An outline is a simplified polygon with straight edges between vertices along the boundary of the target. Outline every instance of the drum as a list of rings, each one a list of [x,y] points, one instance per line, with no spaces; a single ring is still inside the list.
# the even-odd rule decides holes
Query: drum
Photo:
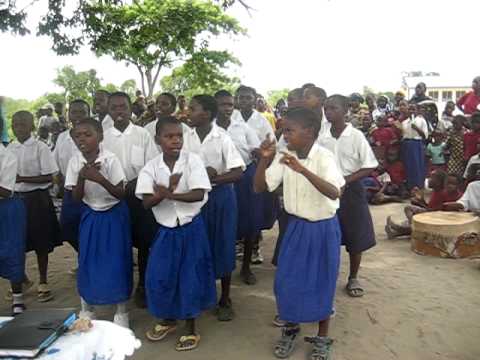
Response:
[[[411,246],[412,250],[418,254],[449,258],[457,258],[480,257],[480,221],[478,217],[470,213],[460,212],[449,212],[438,211],[422,213],[413,216],[412,225]]]

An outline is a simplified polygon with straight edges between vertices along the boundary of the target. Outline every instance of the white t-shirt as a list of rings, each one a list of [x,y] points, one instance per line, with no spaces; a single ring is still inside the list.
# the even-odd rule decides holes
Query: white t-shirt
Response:
[[[101,185],[92,181],[86,180],[84,186],[84,193],[83,202],[96,211],[105,211],[110,209],[121,201],[112,195]],[[114,154],[107,150],[100,149],[100,152],[95,162],[100,164],[100,172],[111,184],[115,186],[126,180],[122,166],[119,160]],[[79,173],[87,162],[81,153],[72,157],[69,163],[65,181],[65,188],[71,190],[77,185],[78,181]]]
[[[109,114],[107,114],[102,121],[102,126],[104,133],[109,129],[113,127],[114,127],[114,121]]]
[[[18,163],[17,175],[25,177],[29,177],[45,175],[52,175],[58,172],[58,168],[52,153],[46,144],[39,140],[38,140],[31,137],[22,144],[16,140],[8,145],[8,149],[14,154]],[[51,182],[37,184],[31,183],[17,183],[15,187],[15,191],[20,192],[27,192],[42,189],[46,189],[51,186]]]
[[[114,127],[107,130],[104,134],[103,146],[117,156],[121,163],[128,182],[138,177],[140,170],[144,167],[146,163],[158,155],[158,151],[148,131],[141,127],[130,123],[124,131],[122,132]]]
[[[254,129],[260,141],[263,142],[269,134],[271,140],[276,140],[275,135],[273,130],[269,122],[265,118],[265,117],[255,110],[253,110],[252,114],[249,119],[245,121],[240,111],[234,111],[231,118],[231,121],[245,122],[253,129]]]
[[[68,166],[68,161],[75,155],[80,154],[80,152],[72,137],[71,138],[70,130],[66,130],[59,135],[57,141],[53,154],[56,162],[61,174],[65,177]]]
[[[235,121],[230,123],[229,127],[226,130],[233,142],[236,148],[240,154],[246,166],[250,165],[253,160],[253,156],[252,153],[254,149],[259,148],[261,143],[255,131],[249,126],[244,122]],[[215,125],[217,120],[214,120]]]
[[[480,210],[480,181],[472,181],[467,187],[465,192],[461,198],[457,202],[463,205],[464,209],[468,211],[472,211],[479,212]]]
[[[163,160],[163,153],[147,163],[140,173],[138,179],[135,193],[139,199],[143,199],[143,194],[154,194],[154,184],[168,187],[170,183],[170,176],[174,174],[182,174],[177,187],[173,193],[185,193],[192,190],[201,189],[206,190],[203,200],[197,202],[191,203],[176,201],[165,199],[152,208],[153,213],[157,222],[166,227],[173,228],[179,225],[184,225],[190,223],[200,212],[203,205],[207,202],[208,198],[207,192],[211,190],[211,185],[204,165],[201,159],[198,155],[182,150],[179,157],[174,166],[173,172]]]
[[[284,156],[280,153],[277,153],[271,165],[266,172],[266,181],[269,191],[273,191],[283,183],[283,199],[286,212],[304,219],[311,221],[317,221],[332,218],[339,207],[339,199],[335,200],[330,199],[318,191],[306,177],[296,172],[280,162],[280,159]],[[314,143],[306,159],[299,159],[299,162],[310,171],[334,186],[340,191],[341,187],[345,185],[345,180],[337,166],[334,155],[328,150]],[[298,158],[295,152],[284,150],[288,153]]]
[[[414,118],[408,118],[404,120],[401,124],[402,128],[402,139],[409,139],[422,140],[422,138],[417,131],[412,128],[412,125],[415,124],[424,134],[427,139],[429,135],[428,126],[427,122],[423,116],[417,116]]]
[[[0,145],[0,187],[6,190],[13,192],[15,188],[18,164],[15,155],[5,148],[4,146]]]
[[[378,166],[378,162],[368,142],[362,132],[354,127],[348,123],[338,139],[334,138],[330,132],[326,133],[325,136],[317,138],[317,142],[329,150],[334,154],[343,176],[347,176],[365,168],[375,168]]]
[[[206,136],[202,143],[195,129],[191,129],[184,132],[184,150],[200,155],[205,167],[213,167],[219,176],[235,168],[241,167],[243,171],[245,168],[245,164],[240,154],[237,150],[232,140],[226,131],[213,123],[211,130]]]

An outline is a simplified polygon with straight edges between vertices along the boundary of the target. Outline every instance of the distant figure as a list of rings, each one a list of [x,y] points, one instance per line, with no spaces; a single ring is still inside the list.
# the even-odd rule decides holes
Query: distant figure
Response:
[[[188,125],[189,123],[189,116],[186,99],[184,95],[179,95],[177,98],[178,109],[176,113],[175,112],[175,117],[180,121]]]
[[[51,132],[53,123],[58,121],[58,120],[53,114],[54,110],[54,106],[53,105],[49,103],[44,106],[44,114],[46,115],[41,116],[38,123],[38,129],[43,128],[41,127],[46,127],[49,133]]]
[[[415,89],[415,93],[412,97],[409,102],[415,104],[417,104],[423,101],[428,100],[434,100],[426,95],[426,92],[427,88],[425,82],[421,82],[416,85]]]
[[[457,100],[456,106],[466,115],[471,115],[475,112],[479,110],[478,107],[480,103],[480,76],[478,76],[473,79],[472,84],[472,91],[467,93]]]
[[[271,112],[269,111],[269,107],[266,101],[262,96],[258,96],[257,100],[256,101],[256,110],[264,116],[267,120],[271,126],[274,131],[276,130],[276,120],[275,115]]]

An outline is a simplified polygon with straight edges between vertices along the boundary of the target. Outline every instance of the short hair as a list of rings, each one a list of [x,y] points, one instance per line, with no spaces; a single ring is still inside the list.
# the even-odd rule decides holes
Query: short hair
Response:
[[[89,117],[81,120],[74,126],[77,127],[81,125],[88,126],[92,127],[95,131],[98,134],[103,136],[103,128],[101,122],[97,120],[94,118]]]
[[[315,139],[320,131],[321,121],[317,113],[309,109],[301,107],[295,107],[293,108],[289,108],[286,113],[286,118],[291,121],[298,123],[305,128],[312,128]]]
[[[322,103],[327,98],[327,94],[325,90],[321,88],[314,86],[304,89],[307,90],[312,93],[318,98],[322,100]]]
[[[108,106],[110,106],[111,100],[114,98],[119,97],[127,99],[127,101],[129,105],[130,108],[132,108],[132,103],[130,97],[127,93],[121,91],[117,91],[110,94],[108,101]]]
[[[301,88],[296,88],[288,92],[287,98],[287,102],[288,102],[288,98],[303,99],[304,95],[303,96],[304,90]]]
[[[336,94],[329,96],[326,100],[326,102],[336,102],[346,111],[348,110],[349,102],[349,98],[343,95],[337,94]]]
[[[158,118],[158,120],[156,124],[156,135],[160,135],[163,129],[166,125],[176,125],[181,127],[181,123],[179,122],[175,116],[169,115],[165,115],[167,116],[162,116]]]
[[[302,90],[306,90],[307,89],[316,87],[317,86],[313,83],[305,83],[302,87],[301,86]]]
[[[176,108],[177,104],[177,98],[172,94],[168,92],[163,92],[157,96],[157,100],[160,96],[164,96],[168,98],[169,98],[171,104],[174,109]]]
[[[103,93],[104,94],[108,96],[106,97],[110,97],[111,95],[112,94],[108,91],[104,89],[99,89],[95,91],[95,94],[99,93]]]
[[[478,111],[476,111],[476,112],[472,114],[471,119],[471,120],[472,125],[475,121],[475,123],[480,122],[480,112]]]
[[[90,111],[91,111],[89,103],[82,99],[75,99],[70,102],[69,103],[69,112],[71,107],[74,104],[81,104],[86,106],[88,110],[88,114],[90,115]]]
[[[24,118],[32,122],[32,125],[34,121],[34,117],[32,113],[28,111],[24,110],[20,110],[20,111],[15,112],[12,117],[12,121],[15,121],[15,119],[22,118]]]
[[[452,173],[448,173],[447,176],[447,180],[448,178],[448,177],[452,177],[456,179],[457,183],[459,186],[463,185],[463,180],[464,182],[463,176],[460,174]]]
[[[447,172],[441,169],[437,169],[432,172],[431,177],[435,176],[436,177],[443,183],[441,184],[445,184],[448,177],[448,176]]]
[[[458,114],[460,115],[455,115],[453,118],[452,122],[455,121],[461,121],[463,125],[467,121],[466,117],[463,115]]]
[[[244,92],[248,92],[252,93],[255,98],[257,95],[257,94],[256,90],[252,87],[247,86],[243,85],[241,85],[237,88],[236,93],[237,94],[243,91]]]
[[[426,89],[427,87],[425,82],[420,82],[414,87],[417,87],[421,86]]]
[[[218,99],[222,97],[233,97],[233,95],[227,90],[223,89],[218,91],[214,94],[215,99]]]
[[[201,95],[197,95],[193,96],[192,100],[194,100],[200,104],[205,111],[209,111],[211,115],[209,120],[213,120],[217,115],[218,109],[217,102],[213,96],[202,94]]]
[[[357,93],[352,93],[349,97],[350,101],[358,101],[359,103],[363,103],[364,101],[364,99],[361,94]]]
[[[185,95],[180,94],[182,95],[178,95],[177,99],[184,98],[185,98]]]

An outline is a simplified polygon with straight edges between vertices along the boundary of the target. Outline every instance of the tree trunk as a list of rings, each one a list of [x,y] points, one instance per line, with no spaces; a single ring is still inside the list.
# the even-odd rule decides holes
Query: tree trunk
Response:
[[[142,90],[142,92],[145,96],[145,76],[143,71],[141,67],[137,64],[135,64],[140,74],[141,80]]]

